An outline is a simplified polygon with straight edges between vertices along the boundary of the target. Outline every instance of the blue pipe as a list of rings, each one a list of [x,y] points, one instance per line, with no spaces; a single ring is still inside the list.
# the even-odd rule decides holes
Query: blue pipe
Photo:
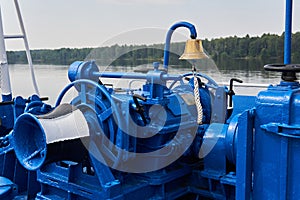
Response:
[[[92,75],[96,77],[109,78],[127,79],[145,79],[145,80],[150,77],[152,77],[152,75],[147,74],[135,73],[131,73],[113,72],[93,72]],[[170,80],[180,80],[181,78],[182,77],[178,75],[162,74],[160,78],[165,81]]]
[[[293,0],[286,0],[286,11],[285,28],[285,34],[284,51],[284,64],[290,64],[291,62],[291,48],[292,30],[292,8]]]
[[[92,75],[97,77],[108,78],[115,78],[132,79],[147,79],[147,74],[134,73],[130,73],[114,72],[93,72],[93,74]]]
[[[70,89],[77,84],[88,84],[93,86],[98,89],[100,89],[103,94],[107,97],[110,102],[112,101],[109,94],[104,87],[93,81],[86,79],[78,79],[80,80],[76,80],[70,83],[62,90],[57,99],[55,105],[55,107],[59,106],[64,96],[69,90]]]
[[[169,58],[170,43],[171,37],[175,29],[177,29],[179,27],[185,27],[189,29],[190,31],[190,36],[192,39],[196,39],[197,35],[196,29],[195,29],[194,25],[191,24],[187,22],[178,22],[170,27],[169,31],[167,33],[165,45],[164,52],[164,64],[163,62],[164,69],[168,70]]]

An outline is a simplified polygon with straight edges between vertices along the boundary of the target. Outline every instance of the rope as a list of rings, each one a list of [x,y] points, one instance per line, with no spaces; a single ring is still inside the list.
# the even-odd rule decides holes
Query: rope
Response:
[[[203,116],[203,110],[200,99],[199,89],[199,85],[196,74],[196,70],[194,66],[193,67],[194,84],[194,95],[197,111],[197,124],[202,124]]]

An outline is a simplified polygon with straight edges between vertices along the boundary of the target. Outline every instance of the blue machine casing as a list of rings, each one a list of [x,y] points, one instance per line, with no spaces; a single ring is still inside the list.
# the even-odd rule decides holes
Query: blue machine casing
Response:
[[[298,178],[300,173],[300,162],[298,158],[300,151],[300,121],[298,113],[300,112],[300,100],[299,85],[297,82],[291,83],[282,82],[279,86],[270,86],[267,91],[262,92],[258,95],[256,103],[255,127],[254,160],[253,194],[253,198],[258,199],[300,199],[300,187]]]

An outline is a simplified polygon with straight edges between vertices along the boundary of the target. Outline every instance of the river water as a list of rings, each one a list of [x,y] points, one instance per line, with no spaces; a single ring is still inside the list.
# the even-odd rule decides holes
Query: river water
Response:
[[[233,69],[227,70],[225,69],[219,70],[217,66],[212,69],[198,69],[199,72],[206,74],[214,79],[218,83],[223,84],[227,84],[231,78],[237,78],[243,80],[243,84],[250,85],[256,85],[256,87],[235,87],[235,94],[248,95],[256,95],[260,90],[264,90],[264,88],[257,87],[257,84],[262,84],[266,86],[270,84],[277,84],[280,80],[280,73],[270,72],[266,72],[262,70],[249,70]],[[60,92],[69,82],[67,74],[69,66],[59,65],[35,65],[35,73],[41,96],[45,96],[49,97],[48,103],[53,104],[55,103],[56,99]],[[33,86],[30,74],[29,67],[26,65],[9,65],[13,94],[14,97],[20,95],[24,97],[28,97],[34,93]],[[137,68],[129,67],[108,67],[110,68],[100,67],[100,71],[132,72]],[[101,82],[113,84],[116,87],[127,88],[128,80],[112,79],[106,79]],[[181,74],[192,71],[190,69],[173,67],[175,68],[169,68],[169,74]],[[75,90],[69,92],[70,94],[66,96],[65,101],[68,101],[73,98],[76,94]],[[140,80],[138,84],[141,84]]]

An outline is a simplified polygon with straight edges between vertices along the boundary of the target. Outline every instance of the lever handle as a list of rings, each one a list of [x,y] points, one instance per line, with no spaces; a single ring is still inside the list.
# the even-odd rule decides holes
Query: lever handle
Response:
[[[133,94],[133,100],[136,106],[136,110],[140,115],[143,121],[144,125],[148,124],[147,123],[147,122],[146,118],[144,114],[144,110],[143,105],[142,107],[138,101],[138,99],[143,100],[141,101],[146,101],[146,98],[142,96],[137,94]]]
[[[233,90],[233,83],[236,82],[243,83],[243,81],[239,79],[235,78],[231,78],[233,79],[230,79],[230,88],[228,92],[229,98],[229,107],[232,107],[232,96],[236,94],[235,93]]]

